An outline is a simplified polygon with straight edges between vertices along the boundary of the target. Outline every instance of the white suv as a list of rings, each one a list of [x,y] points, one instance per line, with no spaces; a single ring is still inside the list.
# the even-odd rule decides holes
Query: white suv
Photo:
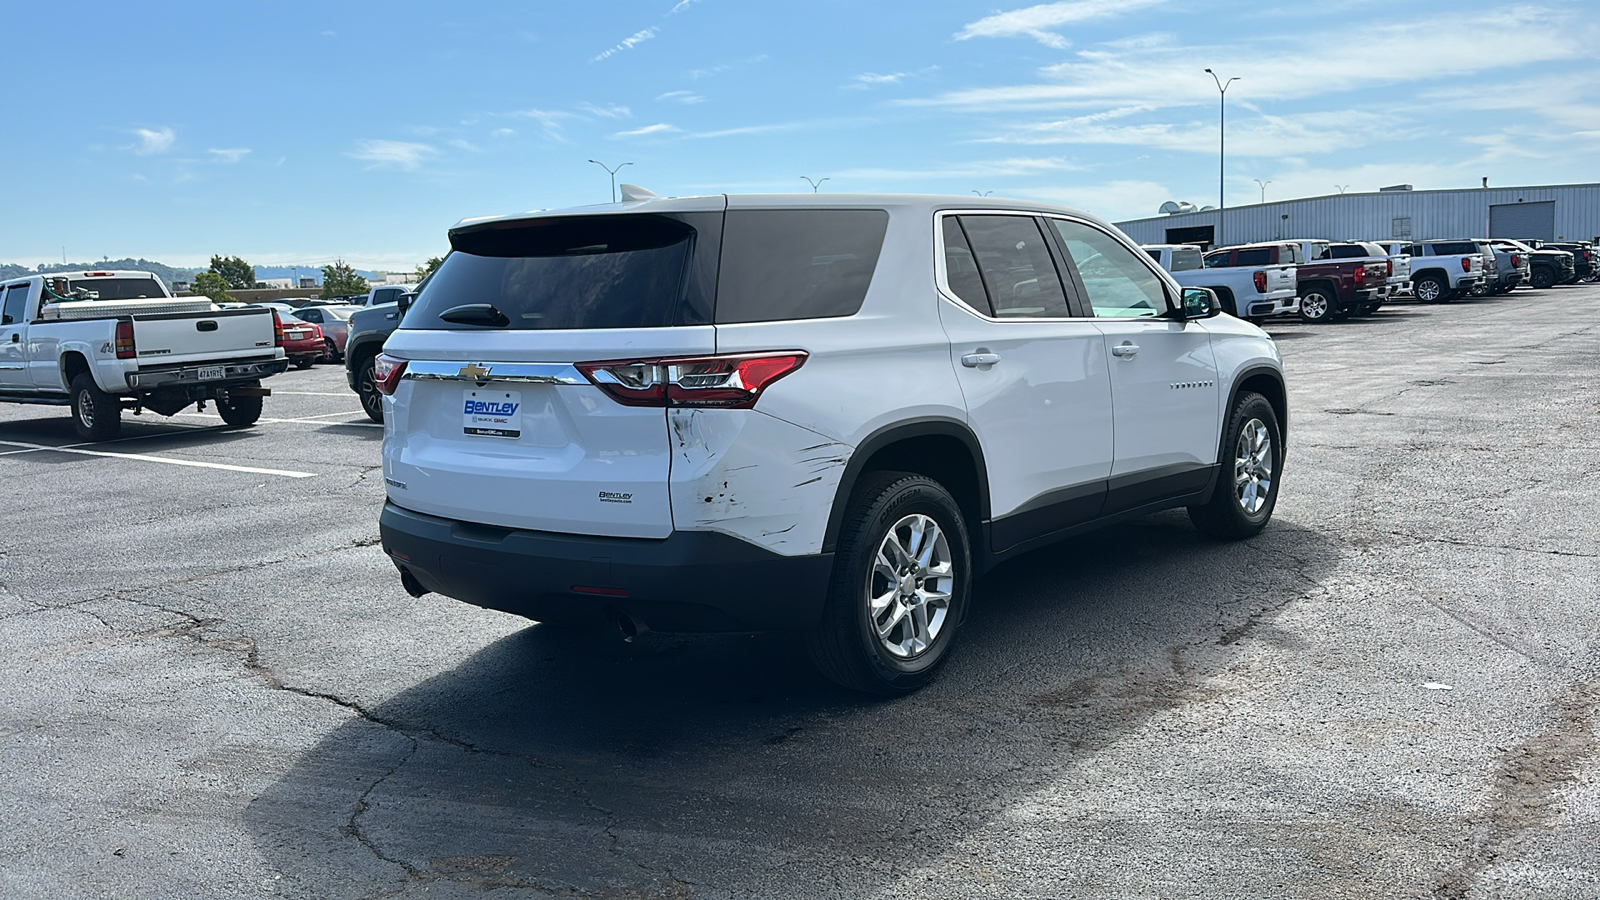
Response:
[[[1113,226],[1073,209],[1006,201],[897,195],[800,195],[665,199],[463,222],[451,231],[452,252],[391,337],[374,368],[385,402],[383,543],[411,594],[434,593],[548,622],[609,618],[627,631],[798,631],[825,675],[849,687],[889,694],[924,684],[955,642],[977,575],[1013,556],[1105,523],[1182,505],[1205,532],[1234,539],[1255,535],[1272,515],[1281,475],[1288,410],[1280,358],[1273,341],[1253,325],[1219,313],[1214,294],[1180,287]]]

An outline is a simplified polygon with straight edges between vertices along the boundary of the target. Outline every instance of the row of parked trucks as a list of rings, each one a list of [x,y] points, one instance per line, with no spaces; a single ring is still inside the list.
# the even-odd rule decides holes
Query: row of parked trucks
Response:
[[[1381,241],[1278,240],[1205,250],[1195,245],[1145,245],[1146,252],[1184,287],[1205,287],[1215,292],[1226,312],[1254,321],[1289,314],[1314,323],[1371,314],[1396,296],[1408,295],[1425,304],[1447,302],[1474,294],[1504,294],[1525,283],[1541,289],[1597,276],[1595,247],[1583,242],[1553,244],[1505,239],[1466,239],[1431,241]]]

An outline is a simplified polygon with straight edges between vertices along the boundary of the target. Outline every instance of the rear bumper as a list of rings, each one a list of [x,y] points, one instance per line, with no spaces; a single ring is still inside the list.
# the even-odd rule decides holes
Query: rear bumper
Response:
[[[414,512],[386,502],[379,521],[382,544],[397,568],[410,573],[425,589],[477,606],[504,611],[542,621],[572,622],[597,621],[623,612],[659,632],[727,632],[807,629],[819,621],[832,571],[832,554],[785,557],[722,533],[680,531],[663,540],[583,536],[482,526]]]
[[[1252,318],[1264,317],[1285,314],[1293,314],[1299,311],[1300,298],[1290,293],[1288,296],[1272,297],[1251,302],[1247,308],[1247,315]]]
[[[287,358],[238,362],[224,362],[213,364],[223,368],[223,376],[218,379],[200,380],[201,368],[212,368],[212,365],[185,365],[151,368],[143,368],[125,375],[128,388],[138,390],[151,390],[166,386],[185,386],[219,385],[226,382],[257,379],[286,371],[289,363]]]

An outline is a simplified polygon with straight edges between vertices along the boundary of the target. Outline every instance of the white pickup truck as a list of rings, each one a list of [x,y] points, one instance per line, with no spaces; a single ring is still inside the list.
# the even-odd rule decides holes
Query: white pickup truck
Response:
[[[1259,260],[1246,253],[1244,261],[1206,269],[1204,256],[1199,248],[1191,245],[1143,245],[1142,249],[1183,287],[1207,287],[1216,294],[1223,310],[1238,317],[1258,321],[1270,316],[1296,313],[1299,308],[1296,265],[1269,262],[1265,251],[1261,251]]]
[[[77,434],[86,441],[107,440],[118,435],[123,409],[170,416],[192,404],[213,400],[222,419],[230,425],[254,425],[271,390],[260,386],[261,379],[286,370],[288,363],[271,310],[250,308],[221,311],[205,297],[173,298],[156,276],[143,272],[116,271],[37,275],[0,282],[0,402],[71,406]]]

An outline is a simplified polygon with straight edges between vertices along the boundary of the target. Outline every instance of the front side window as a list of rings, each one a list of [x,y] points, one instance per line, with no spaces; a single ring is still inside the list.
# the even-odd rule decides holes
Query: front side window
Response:
[[[1033,217],[1009,215],[975,215],[958,217],[966,234],[995,316],[999,318],[1064,318],[1070,315],[1061,281],[1045,241],[1046,237]]]
[[[1106,233],[1081,223],[1052,218],[1052,224],[1064,242],[1081,280],[1089,303],[1098,318],[1133,318],[1161,316],[1170,311],[1166,291],[1159,277],[1132,251]]]

